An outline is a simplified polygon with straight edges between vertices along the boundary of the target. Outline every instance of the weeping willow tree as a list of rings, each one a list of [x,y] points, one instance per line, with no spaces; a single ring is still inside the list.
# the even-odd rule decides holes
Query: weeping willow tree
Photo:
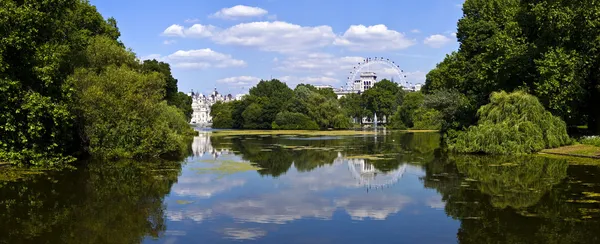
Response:
[[[449,144],[449,149],[457,152],[470,153],[505,154],[524,154],[536,152],[546,148],[558,147],[569,143],[570,139],[566,130],[566,124],[558,117],[554,116],[544,108],[537,98],[522,91],[507,93],[503,91],[492,93],[489,104],[482,106],[477,112],[479,119],[477,125],[469,127],[466,131],[457,133]]]

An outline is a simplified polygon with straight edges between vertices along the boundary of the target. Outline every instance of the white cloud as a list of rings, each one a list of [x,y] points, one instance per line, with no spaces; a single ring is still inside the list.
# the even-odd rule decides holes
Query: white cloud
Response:
[[[456,32],[452,32],[450,35],[456,38],[457,37],[457,33]]]
[[[244,229],[231,228],[227,228],[224,230],[224,234],[228,237],[227,238],[238,240],[254,240],[262,237],[266,235],[267,233],[266,231],[259,229],[254,228]]]
[[[269,12],[264,9],[258,7],[254,7],[242,5],[237,5],[230,8],[224,8],[217,12],[211,15],[210,17],[225,19],[233,19],[242,18],[257,17],[265,15]]]
[[[343,46],[355,51],[381,51],[405,49],[415,44],[415,41],[407,38],[402,33],[388,29],[384,24],[370,26],[358,25],[351,25],[345,33],[334,41],[334,45]]]
[[[418,29],[415,29],[411,30],[411,33],[420,33],[422,32]]]
[[[301,83],[307,84],[318,85],[331,85],[339,82],[339,80],[335,78],[327,76],[308,76],[304,77],[290,76],[283,76],[278,78],[281,81],[286,83],[289,87],[293,88],[297,85]]]
[[[217,28],[211,25],[194,24],[190,27],[184,31],[185,36],[190,37],[197,37],[201,38],[206,37],[210,37],[214,35],[214,33],[218,31]]]
[[[213,177],[193,175],[194,176],[183,176],[178,180],[178,184],[174,185],[172,191],[176,196],[190,196],[202,198],[209,198],[216,194],[229,190],[233,188],[242,186],[247,182],[242,179],[226,179],[222,178],[216,179]]]
[[[430,207],[436,209],[444,209],[445,205],[445,203],[442,198],[441,196],[436,194],[436,195],[430,197],[425,200],[425,204]]]
[[[311,54],[292,56],[280,61],[279,65],[276,69],[289,72],[320,74],[323,75],[327,73],[330,74],[334,73],[347,72],[351,71],[353,67],[358,65],[358,63],[363,61],[364,57],[351,56],[338,57],[324,53],[309,53]]]
[[[328,46],[335,38],[335,34],[330,26],[326,26],[306,27],[279,21],[272,22],[255,22],[239,24],[226,29],[218,33],[213,39],[216,43],[223,44],[253,47],[266,51],[282,52],[285,53],[302,51],[314,48]]]
[[[194,19],[187,19],[183,22],[188,23],[196,23],[200,21],[200,19],[196,18],[192,18]]]
[[[159,54],[148,54],[150,55],[143,56],[139,58],[141,61],[146,60],[150,60],[155,59],[160,60],[162,56]]]
[[[164,30],[163,33],[164,36],[175,36],[184,37],[184,27],[180,25],[174,24]]]
[[[214,212],[221,214],[228,215],[235,218],[236,222],[269,223],[282,224],[296,220],[309,217],[321,219],[330,219],[335,209],[330,200],[325,198],[304,192],[280,192],[276,194],[262,195],[251,197],[243,197],[230,200],[232,201],[221,202],[213,207]]]
[[[169,45],[173,44],[177,42],[176,40],[165,40],[163,43],[163,44],[168,45]]]
[[[215,26],[209,25],[195,24],[188,28],[184,28],[184,27],[180,25],[174,24],[165,29],[162,34],[163,36],[180,37],[194,37],[201,38],[210,37],[214,35],[219,30]]]
[[[220,68],[235,67],[243,67],[247,65],[246,61],[235,59],[230,55],[217,52],[207,48],[204,49],[188,50],[180,50],[166,56],[161,56],[156,54],[152,54],[141,58],[142,60],[149,59],[157,59],[157,60],[170,63],[173,67],[185,69],[204,69],[212,67]]]
[[[242,23],[222,30],[214,26],[210,25],[195,24],[187,29],[179,25],[173,25],[167,28],[163,33],[164,36],[192,37],[203,38],[210,37],[216,43],[221,44],[254,47],[264,51],[269,51],[285,53],[291,53],[300,52],[329,45],[334,41],[336,36],[330,26],[323,26],[307,27],[274,20],[273,22],[258,22]]]
[[[405,206],[413,201],[410,197],[401,195],[389,195],[377,194],[367,198],[357,195],[335,200],[336,206],[339,207],[343,207],[353,220],[362,220],[366,219],[385,220],[390,215],[397,213]]]
[[[179,210],[181,211],[173,210],[167,210],[165,214],[168,220],[171,221],[177,222],[182,221],[186,219],[190,219],[195,222],[199,223],[206,219],[212,215],[212,210],[208,209],[189,209],[185,210]]]
[[[443,35],[437,34],[427,37],[424,41],[424,44],[434,48],[440,48],[452,41],[451,40],[449,37]]]
[[[415,84],[424,84],[426,79],[426,74],[428,73],[421,71],[415,71],[413,72],[407,72],[403,73],[407,76],[405,79],[406,80],[410,83]]]
[[[252,86],[258,83],[261,79],[257,77],[249,76],[238,76],[236,77],[230,77],[217,80],[217,83],[224,84],[231,87],[232,87]]]

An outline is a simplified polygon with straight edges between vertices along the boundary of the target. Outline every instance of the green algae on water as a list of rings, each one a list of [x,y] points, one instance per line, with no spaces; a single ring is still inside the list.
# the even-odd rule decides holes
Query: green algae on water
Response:
[[[200,162],[215,164],[215,167],[205,168],[204,167],[200,168],[196,168],[192,169],[199,173],[218,174],[231,174],[240,173],[248,171],[256,171],[262,169],[259,167],[257,167],[248,162],[241,162],[230,160],[203,160]]]

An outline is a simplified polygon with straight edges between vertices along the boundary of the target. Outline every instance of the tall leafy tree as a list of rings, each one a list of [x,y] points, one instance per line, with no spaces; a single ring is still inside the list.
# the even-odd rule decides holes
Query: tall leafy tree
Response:
[[[81,150],[82,146],[78,139],[80,129],[75,122],[75,117],[70,111],[72,91],[65,81],[83,57],[83,53],[92,36],[105,35],[114,40],[120,35],[113,18],[107,22],[87,1],[73,0],[22,1],[4,0],[0,9],[0,33],[2,37],[0,41],[0,112],[0,161],[39,165],[49,165],[72,160],[67,157]]]
[[[600,107],[596,106],[600,101],[600,29],[596,27],[600,24],[600,7],[593,1],[578,0],[574,1],[566,0],[466,0],[463,6],[463,16],[458,23],[457,39],[460,43],[459,51],[451,54],[433,70],[428,74],[424,89],[426,92],[444,88],[456,89],[467,96],[475,108],[487,103],[490,92],[501,90],[510,91],[519,89],[526,90],[540,99],[541,103],[553,113],[561,117],[571,125],[586,123],[594,131],[600,134]]]
[[[362,122],[362,118],[366,115],[366,111],[362,103],[361,95],[352,93],[353,94],[348,94],[341,98],[339,100],[340,105],[345,113],[345,114],[354,119],[356,119],[360,122]]]

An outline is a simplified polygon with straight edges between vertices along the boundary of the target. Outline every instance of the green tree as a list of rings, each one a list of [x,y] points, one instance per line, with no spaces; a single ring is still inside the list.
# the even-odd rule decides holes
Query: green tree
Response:
[[[159,73],[144,74],[125,66],[118,67],[110,65],[101,74],[85,69],[79,69],[70,79],[76,91],[76,111],[80,114],[84,129],[84,134],[89,140],[89,151],[95,156],[111,158],[172,157],[182,157],[187,148],[185,136],[189,134],[190,128],[180,110],[162,101],[164,92],[164,81]]]
[[[303,114],[299,113],[289,112],[282,112],[276,115],[276,119],[277,120],[273,121],[272,129],[291,130],[315,130],[319,129],[319,126],[307,116]]]
[[[272,121],[274,121],[277,114],[285,109],[290,99],[294,95],[292,90],[284,83],[276,79],[273,79],[268,81],[261,80],[256,86],[250,89],[249,94],[251,96],[256,97],[261,99],[260,114],[256,114],[258,107],[254,106],[251,110],[252,111],[249,116],[252,117],[252,122],[247,121],[244,115],[245,124],[252,125],[252,127],[266,129],[270,129]]]
[[[442,116],[440,112],[434,109],[424,108],[426,107],[421,107],[415,111],[413,117],[413,122],[414,124],[413,129],[422,130],[440,130],[442,126]]]
[[[414,120],[415,112],[422,106],[424,98],[423,94],[419,92],[409,92],[404,98],[403,104],[399,106],[394,114],[391,119],[391,123],[393,123],[397,129],[402,129],[403,126],[407,128],[412,128],[414,125]]]
[[[28,165],[49,166],[73,160],[69,155],[75,155],[83,149],[83,145],[78,139],[79,126],[75,122],[75,117],[70,111],[72,91],[66,81],[67,76],[73,72],[75,67],[81,65],[80,61],[91,37],[99,35],[106,35],[113,39],[118,38],[119,34],[114,20],[106,21],[87,1],[69,0],[26,1],[4,0],[0,9],[0,28],[2,35],[0,43],[0,116],[0,161]]]
[[[543,107],[537,98],[521,91],[511,93],[501,92],[492,93],[489,104],[481,107],[478,111],[479,120],[476,126],[469,127],[467,131],[458,133],[458,135],[449,142],[449,149],[459,152],[470,153],[509,154],[524,154],[536,152],[546,148],[551,148],[561,146],[570,142],[565,123],[558,117],[554,116]]]
[[[466,0],[463,6],[463,17],[459,20],[457,36],[460,46],[459,51],[451,54],[433,70],[428,74],[424,91],[428,92],[438,89],[455,89],[467,96],[475,108],[487,103],[488,97],[492,92],[501,90],[512,91],[519,89],[526,90],[538,98],[548,110],[564,119],[571,126],[587,123],[591,130],[600,133],[600,108],[594,104],[600,104],[600,61],[599,54],[600,20],[597,16],[600,7],[592,1],[573,1],[561,0],[555,1],[507,0]]]
[[[164,86],[165,93],[164,98],[170,106],[172,105],[178,108],[185,114],[188,121],[190,121],[193,110],[191,106],[192,102],[192,98],[186,94],[182,92],[178,92],[177,84],[178,80],[173,77],[171,71],[170,65],[164,62],[160,62],[155,59],[150,60],[144,60],[141,66],[141,70],[145,72],[157,72],[163,75],[165,82],[165,88]]]
[[[424,96],[423,107],[436,110],[440,113],[440,118],[442,122],[440,130],[444,131],[451,130],[460,130],[472,124],[472,119],[476,116],[473,114],[474,110],[469,102],[468,97],[454,90],[439,89],[441,90],[436,90]]]
[[[397,94],[400,89],[397,84],[385,79],[376,83],[372,88],[367,90],[361,95],[362,97],[363,105],[368,112],[366,116],[371,117],[375,114],[374,113],[378,114],[379,118],[392,115],[398,106],[397,101]]]
[[[234,128],[233,112],[236,105],[237,105],[241,102],[236,101],[225,103],[219,101],[211,106],[210,116],[211,116],[213,121],[212,126],[214,128],[222,128],[227,129]]]
[[[367,114],[365,109],[362,105],[362,100],[360,95],[359,94],[351,93],[352,94],[348,94],[338,100],[342,109],[347,116],[352,118],[356,120],[360,123],[362,123],[362,118]]]
[[[246,108],[242,114],[242,116],[244,120],[244,128],[249,129],[269,129],[271,125],[271,123],[267,124],[267,120],[263,119],[264,113],[265,113],[262,105],[258,103],[253,103],[246,107]]]
[[[191,119],[193,112],[192,106],[191,105],[193,101],[191,96],[190,96],[183,92],[177,92],[172,99],[168,104],[174,106],[180,110],[185,116],[186,120],[189,122]]]

